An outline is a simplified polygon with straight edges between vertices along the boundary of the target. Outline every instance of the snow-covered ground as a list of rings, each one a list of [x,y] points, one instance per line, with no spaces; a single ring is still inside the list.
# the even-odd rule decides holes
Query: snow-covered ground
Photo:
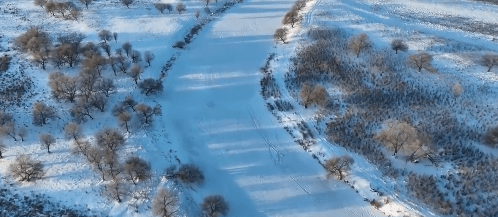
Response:
[[[229,216],[394,216],[413,215],[436,216],[431,210],[399,192],[397,180],[384,179],[378,169],[363,158],[325,140],[323,133],[316,130],[313,124],[314,113],[293,102],[296,111],[288,122],[304,120],[310,124],[316,136],[317,144],[306,152],[283,127],[293,123],[282,123],[269,111],[260,93],[260,67],[264,65],[270,53],[277,53],[278,61],[272,63],[277,81],[287,100],[294,100],[285,89],[284,78],[288,62],[304,33],[312,26],[331,26],[343,28],[352,33],[367,32],[376,47],[386,47],[392,38],[407,37],[411,54],[442,42],[476,48],[470,53],[455,52],[435,53],[435,64],[448,82],[484,83],[496,87],[496,76],[475,65],[470,56],[483,50],[498,50],[495,39],[498,35],[489,28],[474,28],[470,25],[488,27],[496,22],[497,7],[468,1],[401,1],[311,0],[303,12],[302,26],[292,30],[291,43],[284,45],[275,45],[272,35],[281,25],[282,18],[295,0],[246,0],[214,18],[184,50],[172,48],[174,42],[181,40],[191,27],[209,15],[203,13],[203,1],[183,1],[187,6],[187,12],[180,14],[174,12],[161,14],[154,8],[152,0],[138,0],[127,9],[117,1],[96,1],[83,11],[83,16],[78,22],[50,16],[29,0],[5,0],[0,2],[0,20],[9,22],[0,22],[0,56],[4,52],[14,57],[10,73],[21,70],[34,80],[36,95],[28,99],[25,105],[6,107],[4,112],[13,113],[17,124],[27,126],[30,134],[23,143],[4,138],[9,147],[0,161],[0,174],[4,185],[21,194],[29,192],[44,194],[67,206],[78,205],[97,213],[102,212],[111,216],[151,216],[149,204],[157,189],[163,186],[177,187],[163,177],[164,171],[168,166],[189,163],[198,164],[207,179],[203,185],[190,188],[182,188],[182,215],[191,216],[199,214],[198,206],[206,195],[221,194],[230,204]],[[71,120],[68,110],[72,105],[54,101],[46,84],[48,72],[56,70],[52,65],[45,71],[29,62],[29,55],[19,53],[11,48],[13,39],[31,26],[39,26],[54,37],[58,34],[77,31],[86,35],[85,41],[97,42],[97,32],[104,28],[118,33],[118,42],[109,42],[113,51],[127,40],[139,51],[152,51],[156,57],[151,67],[146,67],[142,78],[158,78],[165,63],[174,54],[177,58],[164,81],[163,94],[147,97],[140,93],[128,75],[114,76],[111,69],[107,68],[104,75],[115,79],[118,90],[109,100],[106,113],[95,112],[95,119],[82,124],[86,137],[91,141],[94,133],[103,127],[118,127],[116,120],[109,112],[115,103],[132,94],[136,101],[161,106],[162,114],[149,129],[138,129],[126,134],[127,144],[120,152],[121,158],[132,155],[140,156],[150,161],[155,177],[143,187],[150,196],[138,199],[128,195],[123,203],[111,202],[101,197],[101,191],[105,183],[82,156],[71,154],[71,142],[64,137],[62,127]],[[6,174],[7,167],[19,153],[26,153],[43,162],[47,169],[46,178],[33,183],[14,183]],[[355,158],[354,168],[346,183],[326,178],[325,171],[312,154],[323,160],[331,156],[348,154]],[[31,103],[38,99],[58,108],[61,118],[52,121],[45,127],[34,127],[31,123]],[[39,145],[38,134],[48,132],[58,139],[50,155]],[[392,200],[377,211],[365,199],[380,199],[372,188],[379,189]],[[452,167],[448,165],[440,169],[424,170],[427,174],[448,174]],[[74,76],[81,67],[77,65],[74,69],[62,68],[63,72]],[[225,1],[211,2],[211,8],[219,8]],[[201,18],[195,20],[194,13],[198,10],[202,12]],[[470,76],[463,73],[470,70],[480,71]],[[455,25],[456,19],[469,25]],[[422,168],[414,166],[411,170],[420,172]],[[175,4],[180,1],[161,1]],[[134,206],[140,207],[136,213]],[[454,49],[450,46],[441,49]]]
[[[480,56],[484,53],[497,51],[495,39],[498,35],[495,31],[496,23],[495,17],[489,14],[496,14],[497,6],[469,1],[376,1],[350,0],[322,0],[317,2],[310,12],[314,16],[305,16],[302,29],[292,31],[294,36],[289,44],[281,45],[275,50],[276,60],[272,61],[271,68],[282,93],[281,100],[291,102],[294,109],[287,112],[275,112],[283,124],[292,129],[297,129],[298,124],[304,121],[318,138],[314,139],[315,145],[311,146],[310,152],[323,162],[333,156],[350,155],[356,160],[352,174],[346,178],[352,186],[359,189],[361,195],[370,199],[378,199],[378,195],[368,191],[369,188],[378,189],[394,201],[380,208],[387,214],[398,215],[417,213],[424,216],[437,216],[430,208],[418,203],[399,186],[406,186],[405,179],[383,178],[378,169],[363,158],[324,139],[324,124],[342,114],[339,113],[331,115],[317,109],[305,110],[303,106],[297,103],[294,95],[289,93],[285,86],[285,74],[289,72],[290,64],[289,60],[300,45],[308,41],[306,34],[310,27],[319,27],[338,28],[351,35],[366,33],[374,44],[375,52],[389,49],[389,43],[394,39],[404,39],[410,47],[408,54],[414,54],[420,51],[426,51],[434,56],[434,64],[438,71],[436,75],[425,73],[415,76],[420,80],[415,82],[427,87],[451,90],[451,84],[459,83],[466,88],[465,93],[459,100],[478,104],[477,108],[485,107],[497,111],[492,101],[496,99],[496,77],[495,72],[486,72],[485,68],[478,65]],[[487,127],[496,125],[495,112],[473,113],[466,109],[455,107],[455,116],[464,128],[484,131]],[[451,162],[446,162],[438,168],[428,166],[424,164],[408,164],[391,156],[390,161],[395,168],[419,174],[432,175],[436,177],[445,177],[450,174],[458,174],[458,167]],[[348,96],[332,85],[324,84],[327,88],[330,95],[340,102]],[[481,151],[492,158],[497,152],[471,141],[472,149]],[[478,97],[485,92],[476,90],[480,85],[491,87],[484,97]],[[353,105],[342,104],[340,108],[347,108]],[[407,58],[407,54],[397,54]],[[452,201],[452,196],[447,196]]]
[[[200,189],[196,189],[196,201],[209,194],[221,194],[230,202],[231,208],[230,216],[345,216],[380,215],[352,189],[342,182],[326,180],[323,168],[296,144],[268,111],[259,93],[259,68],[272,48],[273,42],[271,36],[275,29],[280,26],[281,18],[294,1],[266,1],[248,1],[230,10],[228,14],[208,26],[199,37],[179,59],[166,80],[164,97],[156,100],[163,106],[164,114],[161,121],[165,125],[169,140],[172,144],[181,146],[186,152],[180,158],[182,162],[192,162],[201,166],[206,175],[206,183]]]
[[[146,69],[143,77],[158,77],[162,66],[173,53],[179,57],[165,80],[165,89],[163,94],[149,98],[139,94],[129,78],[120,76],[117,80],[118,92],[110,101],[108,108],[129,93],[138,101],[161,105],[163,113],[150,130],[140,130],[127,135],[128,145],[120,152],[123,156],[136,154],[150,161],[156,177],[149,185],[152,197],[156,188],[169,183],[159,180],[165,168],[180,162],[198,164],[206,175],[205,185],[191,189],[184,189],[185,209],[194,209],[204,197],[213,194],[222,194],[230,204],[230,216],[381,216],[381,212],[376,211],[345,183],[326,179],[324,169],[294,142],[282,127],[267,110],[259,92],[260,67],[273,47],[272,33],[281,25],[281,19],[294,2],[289,1],[247,1],[236,6],[204,28],[200,34],[184,51],[177,51],[170,46],[182,37],[187,29],[197,22],[193,18],[194,9],[182,15],[159,14],[150,3],[138,1],[127,10],[117,3],[97,2],[90,6],[90,11],[83,11],[83,18],[78,22],[52,18],[27,1],[22,3],[11,1],[1,6],[17,12],[18,19],[12,15],[3,15],[14,22],[6,24],[4,47],[11,46],[8,42],[28,28],[26,17],[44,17],[36,21],[38,25],[51,34],[80,31],[88,37],[83,41],[97,41],[96,32],[103,28],[118,33],[118,43],[110,42],[113,49],[118,48],[125,41],[130,41],[135,49],[142,51],[151,50],[156,56],[152,66]],[[9,147],[0,164],[2,173],[5,179],[7,167],[19,153],[28,153],[45,164],[47,171],[46,177],[34,183],[21,183],[12,185],[21,192],[30,191],[45,194],[66,205],[78,204],[97,212],[102,211],[112,216],[135,215],[150,215],[150,210],[141,210],[137,213],[127,205],[134,199],[128,196],[128,203],[116,204],[101,198],[102,181],[81,156],[71,154],[71,142],[65,139],[61,129],[70,119],[67,111],[70,105],[48,100],[47,74],[23,59],[25,54],[15,57],[28,67],[28,73],[36,76],[37,91],[44,90],[34,99],[40,99],[62,108],[62,118],[51,122],[44,132],[51,132],[59,141],[48,155],[36,139],[40,128],[30,127],[30,136],[23,143],[8,141]],[[82,125],[89,138],[102,126],[117,127],[113,117],[104,112]],[[17,122],[31,127],[29,102],[24,110],[17,111],[15,117]],[[188,8],[198,6],[201,2],[187,1]],[[77,70],[62,69],[67,73],[75,75]],[[199,213],[195,210],[186,210],[184,214]]]

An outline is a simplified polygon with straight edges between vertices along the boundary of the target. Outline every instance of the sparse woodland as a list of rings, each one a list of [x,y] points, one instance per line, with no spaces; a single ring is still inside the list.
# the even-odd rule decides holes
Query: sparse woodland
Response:
[[[301,105],[302,109],[317,111],[321,116],[315,119],[326,127],[314,129],[305,121],[299,121],[295,127],[302,134],[296,137],[290,128],[285,128],[305,150],[310,152],[318,133],[323,133],[330,142],[365,157],[380,170],[385,177],[400,180],[401,191],[426,204],[439,214],[451,216],[498,216],[498,192],[498,158],[482,150],[498,148],[498,119],[493,108],[474,98],[469,93],[485,95],[494,92],[487,84],[470,84],[451,80],[448,84],[421,82],[426,77],[439,75],[434,50],[413,51],[405,40],[395,38],[384,47],[374,44],[367,33],[351,33],[343,29],[313,27],[306,32],[307,39],[299,43],[285,75],[285,87],[297,104],[284,97],[271,70],[271,63],[276,57],[273,53],[262,68],[261,93],[269,110],[276,115],[280,112],[295,112],[294,105]],[[0,56],[0,120],[0,159],[10,158],[7,174],[15,182],[37,185],[37,181],[44,179],[51,164],[42,161],[29,154],[8,152],[13,145],[23,145],[28,137],[46,155],[54,155],[54,148],[61,144],[71,144],[73,156],[81,160],[102,183],[99,194],[109,200],[124,203],[142,198],[155,216],[179,216],[185,198],[181,191],[195,191],[206,183],[202,165],[186,162],[165,166],[163,174],[156,174],[145,157],[125,151],[128,147],[141,144],[133,144],[130,139],[156,126],[161,115],[167,112],[152,99],[161,96],[165,88],[163,81],[178,56],[164,60],[130,42],[123,40],[123,34],[99,27],[93,41],[87,40],[87,36],[78,32],[55,34],[42,26],[34,26],[12,39],[12,49],[18,53]],[[58,21],[76,23],[97,3],[92,0],[67,1],[33,0],[38,10]],[[204,14],[197,10],[194,16],[198,22],[173,44],[167,46],[178,52],[188,51],[191,43],[203,28],[217,16],[243,0],[225,2],[216,8],[217,0],[202,0]],[[289,36],[303,20],[302,12],[309,0],[298,0],[281,20],[283,26],[275,31],[273,38],[277,44],[286,46],[292,38]],[[329,178],[347,181],[355,162],[353,158],[346,155],[329,157],[321,162]],[[211,217],[227,215],[231,209],[224,196],[212,194],[195,205],[199,213]],[[35,82],[23,70],[24,66],[12,67],[22,57],[40,69],[46,78],[46,97],[34,95]],[[196,10],[181,2],[173,4],[160,2],[150,3],[154,16],[184,15]],[[422,165],[436,169],[451,165],[456,172],[445,175],[427,175],[399,166],[400,162],[406,165]],[[487,72],[497,71],[498,54],[487,53],[475,58],[476,63],[486,68]],[[104,115],[110,115],[117,124],[111,127],[99,124],[97,129],[88,129],[87,122],[94,123]],[[117,4],[121,9],[131,11],[142,1],[118,0]],[[29,124],[21,123],[13,106],[29,110]],[[148,77],[147,71],[151,66],[165,63],[159,77]],[[155,189],[151,196],[144,192],[151,192],[150,183],[165,178],[170,185]],[[465,115],[473,122],[468,124],[460,115]],[[119,82],[128,82],[126,91]],[[371,201],[374,206],[383,206],[380,202]],[[331,87],[337,89],[342,95],[333,92]]]
[[[290,71],[286,76],[286,86],[294,97],[302,104],[304,109],[316,106],[339,116],[328,122],[324,132],[332,142],[364,156],[381,170],[385,176],[408,181],[407,189],[412,195],[428,205],[441,214],[448,215],[462,214],[484,216],[494,216],[498,211],[493,207],[498,201],[492,196],[498,192],[490,186],[496,185],[496,180],[492,179],[496,174],[494,170],[497,158],[467,144],[478,143],[494,147],[498,144],[497,128],[486,128],[498,124],[497,119],[487,119],[477,118],[483,113],[492,112],[484,104],[469,104],[468,98],[464,97],[466,88],[459,83],[452,83],[445,89],[417,81],[417,73],[438,73],[432,62],[432,55],[424,52],[400,56],[399,51],[407,51],[408,47],[402,40],[394,40],[391,44],[392,51],[377,48],[369,40],[367,34],[350,35],[339,29],[313,28],[308,31],[309,41],[299,46],[291,61]],[[393,159],[412,164],[420,163],[438,167],[448,162],[454,163],[460,173],[435,177],[416,173],[393,165]],[[265,98],[273,98],[273,103],[268,104],[269,110],[288,111],[288,103],[280,99],[280,92],[269,72],[262,78],[262,93]],[[347,174],[349,162],[339,157],[325,161],[324,166],[330,175],[342,180]],[[302,133],[302,138],[297,140],[305,149],[313,144],[313,134],[305,122],[296,126]],[[313,93],[315,88],[322,86],[326,88],[332,85],[348,95],[341,98],[334,98],[326,94]],[[478,120],[478,125],[465,125],[455,115],[470,108],[476,113],[470,117]],[[491,70],[495,64],[495,59],[491,53],[482,57],[479,63]],[[338,103],[345,103],[349,106],[343,110],[338,108]],[[478,88],[483,95],[489,90]],[[454,198],[465,203],[455,202],[450,198]]]
[[[145,77],[144,72],[155,64],[162,64],[151,51],[136,49],[131,42],[119,40],[118,33],[103,28],[95,32],[98,40],[88,41],[86,35],[78,32],[70,32],[55,34],[42,26],[34,26],[12,39],[12,49],[27,58],[23,61],[34,64],[40,72],[46,74],[47,97],[43,96],[40,101],[32,101],[34,84],[30,77],[22,71],[18,72],[11,68],[13,56],[5,55],[0,57],[0,87],[0,158],[2,160],[13,144],[21,146],[27,137],[47,154],[54,155],[54,149],[63,144],[71,144],[72,154],[90,167],[101,182],[99,194],[111,201],[126,203],[139,200],[146,201],[144,207],[150,206],[154,214],[160,216],[178,216],[181,212],[182,197],[170,186],[153,193],[153,200],[149,200],[150,184],[157,181],[163,175],[179,185],[185,185],[184,190],[201,187],[205,179],[202,170],[194,164],[183,164],[172,173],[156,174],[147,160],[139,156],[129,154],[122,149],[139,144],[131,144],[127,141],[130,135],[147,131],[155,125],[154,121],[162,114],[163,108],[147,99],[146,102],[136,101],[132,95],[118,94],[119,80],[131,80],[134,87],[130,89],[142,94],[145,99],[162,95],[163,84],[167,71],[166,67],[170,67],[174,58],[167,62],[159,78]],[[15,155],[6,172],[12,181],[37,184],[37,180],[44,180],[51,164],[41,161],[27,153]],[[84,0],[63,2],[57,1],[35,0],[32,2],[53,19],[78,21],[83,15],[82,10],[91,9],[95,3],[93,0]],[[204,25],[211,21],[212,17],[202,18],[199,12],[195,17],[200,20],[185,37],[178,48],[183,48],[190,43]],[[88,132],[87,122],[93,122],[107,114],[114,118],[119,127],[106,127]],[[181,14],[188,10],[186,5],[180,2],[178,4],[158,3],[152,5],[163,15],[175,11]],[[29,124],[16,122],[17,117],[10,106],[23,106],[29,110],[30,118]],[[229,210],[227,201],[214,200],[210,202],[214,206],[223,205],[223,207],[210,208],[210,216],[224,216]],[[221,14],[239,1],[226,1],[208,14]],[[119,0],[124,10],[133,10],[134,4],[143,4],[132,0]],[[62,125],[61,129],[55,130],[53,134],[46,131]],[[200,213],[202,204],[197,204]],[[37,209],[34,213],[44,213]]]

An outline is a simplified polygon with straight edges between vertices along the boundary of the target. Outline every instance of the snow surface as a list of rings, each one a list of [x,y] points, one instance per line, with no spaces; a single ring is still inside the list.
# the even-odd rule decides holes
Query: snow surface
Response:
[[[151,105],[160,104],[164,115],[156,118],[154,126],[147,130],[137,130],[127,136],[127,146],[119,152],[121,156],[138,155],[150,161],[156,178],[149,183],[147,189],[153,198],[155,190],[163,186],[174,187],[171,182],[160,177],[168,166],[189,163],[197,164],[204,172],[207,181],[202,186],[182,189],[183,215],[198,214],[196,207],[206,195],[222,194],[230,204],[230,216],[381,216],[385,214],[395,216],[420,214],[434,217],[430,210],[410,200],[406,195],[398,195],[396,180],[384,180],[377,169],[362,158],[328,142],[321,137],[317,146],[312,148],[311,153],[322,153],[321,160],[331,156],[347,154],[355,158],[354,170],[347,179],[350,184],[325,178],[325,172],[319,163],[303,150],[283,128],[287,124],[281,123],[268,111],[260,94],[260,68],[270,53],[277,53],[280,61],[273,65],[280,87],[284,87],[283,78],[288,60],[305,30],[314,25],[329,25],[349,28],[353,32],[367,32],[377,46],[386,46],[392,38],[409,36],[410,53],[421,50],[442,40],[462,42],[492,50],[498,47],[491,39],[497,36],[478,32],[474,34],[454,28],[437,18],[450,16],[470,18],[480,22],[496,22],[498,10],[495,6],[465,1],[391,1],[317,0],[309,2],[305,11],[302,30],[297,28],[291,31],[294,37],[288,45],[276,46],[272,38],[274,31],[281,26],[281,19],[293,4],[294,0],[246,0],[232,8],[203,28],[186,50],[176,50],[170,46],[182,38],[189,29],[198,22],[193,15],[196,10],[203,10],[201,1],[185,1],[188,11],[182,14],[172,13],[161,14],[153,8],[154,1],[138,0],[127,10],[117,1],[95,1],[78,22],[51,17],[29,1],[5,0],[0,2],[1,19],[10,21],[1,23],[0,51],[14,55],[15,64],[11,68],[22,69],[35,79],[38,94],[22,108],[6,110],[14,114],[17,123],[30,127],[30,136],[23,143],[8,141],[9,148],[0,162],[0,173],[5,184],[13,182],[6,175],[6,169],[19,153],[27,153],[44,162],[47,167],[47,177],[34,183],[16,183],[11,186],[17,191],[43,193],[66,205],[82,205],[90,210],[116,216],[147,216],[151,214],[147,206],[142,206],[136,214],[132,206],[148,202],[147,198],[138,199],[130,197],[123,204],[111,203],[101,197],[101,188],[105,184],[82,157],[71,154],[71,143],[63,137],[61,129],[70,119],[68,115],[69,103],[58,103],[51,99],[46,85],[48,72],[54,70],[51,65],[46,72],[24,60],[29,56],[5,49],[11,45],[12,39],[36,24],[53,35],[76,30],[87,35],[86,41],[96,42],[98,30],[106,29],[119,34],[118,43],[110,42],[113,50],[127,40],[139,51],[151,50],[157,56],[151,67],[146,68],[142,78],[159,77],[162,66],[173,54],[178,57],[165,80],[163,94],[147,97],[140,94],[130,78],[122,75],[115,78],[119,91],[111,97],[107,110],[130,93],[138,101]],[[466,56],[455,52],[435,57],[436,64],[453,70],[443,71],[461,81],[480,82],[484,79],[496,80],[496,76],[488,73],[477,73],[470,76],[460,74],[458,70],[480,69]],[[30,102],[42,100],[61,109],[61,118],[42,128],[32,126],[30,118]],[[83,124],[84,131],[90,141],[95,132],[104,126],[117,127],[116,119],[108,113],[96,113],[95,119]],[[365,199],[378,198],[377,194],[371,191],[371,187],[382,189],[393,201],[376,211]],[[50,132],[58,139],[52,154],[47,154],[38,141],[39,132]],[[309,121],[315,118],[315,111],[306,111],[295,102],[298,113],[288,119]],[[425,171],[436,174],[446,173],[450,169]],[[62,69],[66,73],[75,75],[79,69]],[[432,19],[423,23],[416,20],[422,17]],[[108,68],[105,76],[113,76]],[[468,13],[479,9],[483,13]],[[210,6],[215,8],[225,1]]]
[[[131,6],[132,13],[127,12],[116,2],[97,2],[91,5],[80,22],[67,21],[49,16],[27,1],[20,3],[10,1],[6,6],[19,11],[19,17],[47,17],[38,21],[44,30],[49,30],[51,34],[77,30],[87,35],[86,41],[96,41],[96,31],[106,29],[119,34],[118,43],[110,42],[112,49],[116,49],[125,41],[130,41],[135,49],[142,51],[151,50],[156,56],[153,66],[146,69],[143,77],[158,77],[162,64],[174,53],[180,56],[165,80],[164,94],[148,98],[140,95],[128,77],[117,77],[118,93],[111,97],[110,103],[122,100],[124,96],[131,93],[137,101],[144,101],[150,105],[160,104],[164,114],[156,119],[153,129],[138,131],[127,135],[128,144],[119,154],[123,156],[135,154],[149,159],[156,176],[160,176],[166,167],[180,163],[193,163],[199,165],[207,178],[204,185],[190,189],[183,189],[184,209],[191,209],[202,202],[203,197],[213,194],[222,194],[230,204],[230,216],[383,216],[349,186],[342,182],[325,179],[325,172],[321,166],[297,145],[267,109],[259,91],[260,68],[274,44],[272,37],[274,30],[280,27],[282,18],[295,1],[250,1],[246,0],[204,28],[187,50],[178,52],[170,46],[182,37],[185,31],[196,22],[193,18],[194,6],[200,9],[198,1],[188,1],[189,12],[181,15],[158,15],[157,11],[142,6],[140,1]],[[47,177],[34,183],[24,183],[14,184],[16,190],[23,192],[32,191],[45,194],[67,205],[80,204],[91,210],[103,211],[111,216],[137,216],[150,215],[150,211],[146,208],[137,213],[128,205],[138,200],[128,196],[128,203],[110,203],[101,197],[102,185],[109,181],[102,181],[81,156],[71,155],[71,143],[64,138],[60,129],[70,120],[68,114],[69,104],[48,100],[49,92],[46,86],[47,73],[37,75],[38,90],[44,90],[36,99],[41,99],[60,108],[62,105],[62,119],[52,121],[47,130],[59,138],[51,154],[47,154],[37,140],[38,128],[32,126],[29,138],[22,144],[9,141],[11,145],[0,163],[1,173],[5,176],[7,167],[19,153],[27,153],[44,162],[47,168]],[[95,119],[83,124],[85,133],[91,141],[93,133],[103,126],[118,127],[111,115],[97,113]],[[17,122],[30,127],[30,105],[15,114]],[[14,27],[16,21],[7,25],[11,31],[5,33],[10,40],[27,29],[27,25],[21,28]],[[149,185],[149,191],[165,185],[170,186],[169,181],[155,178]],[[32,75],[39,73],[40,69],[24,62]],[[67,73],[76,75],[77,69],[62,69]],[[199,211],[185,210],[185,216]],[[12,183],[8,178],[3,177],[5,182]]]
[[[259,92],[260,67],[264,62],[273,45],[272,34],[280,25],[281,19],[294,1],[266,1],[248,1],[230,10],[229,13],[204,29],[202,34],[189,46],[189,50],[183,53],[166,79],[164,97],[156,100],[163,106],[164,114],[162,118],[170,143],[181,145],[186,153],[179,158],[184,162],[192,162],[200,166],[206,175],[206,183],[196,192],[197,201],[210,194],[221,194],[230,202],[231,210],[229,216],[381,216],[380,212],[375,210],[347,185],[341,182],[326,180],[323,168],[296,144],[289,135],[268,111]]]

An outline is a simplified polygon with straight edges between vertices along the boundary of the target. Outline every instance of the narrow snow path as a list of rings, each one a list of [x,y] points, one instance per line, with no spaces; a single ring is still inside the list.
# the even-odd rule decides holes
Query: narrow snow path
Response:
[[[191,162],[199,165],[205,173],[206,181],[204,185],[195,189],[198,203],[205,196],[213,194],[222,194],[230,203],[230,216],[381,216],[380,212],[376,211],[345,183],[324,179],[324,169],[307,153],[302,150],[268,111],[262,98],[259,93],[259,67],[263,65],[274,44],[272,34],[279,27],[283,16],[293,4],[294,0],[253,0],[236,6],[216,21],[208,25],[177,61],[166,79],[164,98],[157,100],[163,107],[163,120],[169,131],[171,142],[180,145],[186,154],[180,157],[183,163]],[[158,148],[166,151],[170,149],[167,144],[157,144]]]

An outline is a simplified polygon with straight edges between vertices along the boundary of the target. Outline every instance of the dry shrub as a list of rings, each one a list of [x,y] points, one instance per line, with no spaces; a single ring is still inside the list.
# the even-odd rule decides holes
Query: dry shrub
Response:
[[[461,84],[459,83],[454,83],[451,88],[451,92],[456,96],[458,97],[459,96],[464,92],[464,90]]]
[[[484,136],[484,138],[483,139],[485,144],[489,146],[494,148],[495,147],[498,145],[498,127],[494,127],[490,129],[489,129]]]

